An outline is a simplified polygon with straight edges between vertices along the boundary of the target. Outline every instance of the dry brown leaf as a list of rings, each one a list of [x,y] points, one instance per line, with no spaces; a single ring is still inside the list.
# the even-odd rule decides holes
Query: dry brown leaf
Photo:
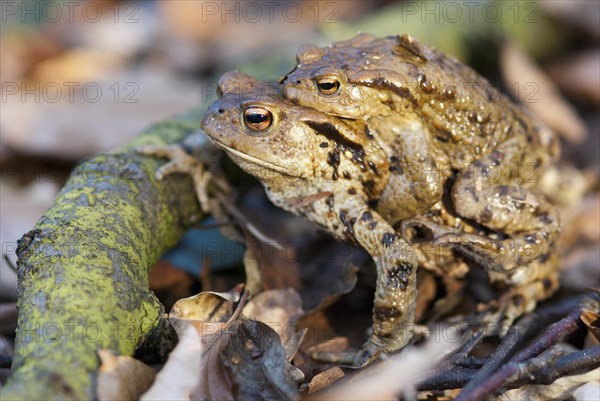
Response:
[[[562,135],[565,140],[576,143],[582,143],[586,138],[587,134],[585,125],[572,106],[564,100],[555,84],[550,79],[523,50],[513,43],[507,41],[501,51],[501,68],[505,85],[514,90],[514,95],[549,127]]]
[[[334,367],[320,373],[313,377],[309,385],[308,394],[311,394],[321,390],[329,386],[334,382],[342,378],[345,374],[343,370],[339,367]]]
[[[125,356],[116,356],[107,350],[99,350],[98,352],[101,362],[98,375],[97,384],[97,397],[99,401],[115,401],[138,400],[143,393],[149,389],[153,382],[156,374],[154,370],[143,363],[131,357]]]
[[[187,325],[192,324],[199,330],[202,335],[208,335],[213,334],[221,330],[233,314],[234,308],[234,304],[240,300],[241,291],[243,287],[239,285],[229,292],[203,292],[191,297],[185,298],[176,302],[169,314],[169,321],[180,336],[182,331]]]
[[[284,349],[281,345],[278,334],[267,325],[258,321],[241,319],[232,323],[228,330],[230,338],[220,354],[220,361],[228,371],[233,384],[235,399],[246,400],[295,400],[299,398],[297,381],[301,381],[304,377],[302,373],[288,362]]]
[[[196,386],[192,389],[191,400],[235,400],[232,387],[232,383],[230,375],[222,364],[221,359],[222,352],[229,342],[231,338],[231,331],[226,329],[216,334],[206,335],[202,335],[202,340],[204,344],[204,349],[200,357],[197,361],[200,367],[200,372]]]

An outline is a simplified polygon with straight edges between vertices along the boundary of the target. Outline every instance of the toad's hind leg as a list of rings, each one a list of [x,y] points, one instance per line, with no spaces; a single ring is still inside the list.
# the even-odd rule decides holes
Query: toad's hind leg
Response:
[[[452,188],[451,192],[454,209],[460,216],[471,219],[495,232],[499,233],[506,238],[495,239],[490,236],[476,236],[460,233],[447,234],[435,239],[435,243],[451,245],[474,259],[487,269],[503,272],[512,272],[523,266],[533,262],[545,263],[558,236],[560,228],[557,210],[542,195],[537,195],[520,184],[518,170],[524,168],[521,156],[522,152],[515,149],[516,142],[506,143],[491,154],[474,163],[460,175]],[[508,155],[518,155],[512,158]]]

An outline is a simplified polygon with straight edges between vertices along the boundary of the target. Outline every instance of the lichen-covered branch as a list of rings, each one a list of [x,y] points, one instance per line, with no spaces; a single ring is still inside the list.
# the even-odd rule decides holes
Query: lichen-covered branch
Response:
[[[19,240],[18,255],[19,296],[18,300],[19,316],[12,378],[1,391],[1,399],[95,399],[95,377],[99,362],[96,349],[107,348],[129,356],[142,344],[158,336],[163,323],[163,308],[149,288],[147,282],[148,270],[163,252],[174,246],[189,224],[202,217],[190,179],[181,175],[172,175],[159,182],[154,177],[154,172],[164,161],[136,154],[134,148],[146,144],[159,145],[179,142],[197,129],[203,109],[199,109],[185,116],[157,124],[127,145],[110,153],[100,155],[78,165],[52,206],[31,230]]]

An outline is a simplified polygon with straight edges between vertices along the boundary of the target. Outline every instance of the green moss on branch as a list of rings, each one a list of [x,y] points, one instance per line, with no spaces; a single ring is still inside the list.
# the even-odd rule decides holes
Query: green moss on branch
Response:
[[[162,253],[174,246],[191,222],[202,217],[190,179],[180,175],[169,176],[159,183],[154,177],[154,172],[164,161],[136,154],[133,148],[145,144],[161,145],[179,142],[198,129],[199,119],[203,111],[199,109],[183,117],[166,121],[156,125],[127,145],[110,153],[100,155],[78,165],[52,206],[38,222],[35,227],[20,240],[18,250],[19,297],[18,301],[19,317],[12,377],[1,391],[1,399],[95,399],[95,378],[99,362],[96,352],[99,348],[112,349],[129,356],[162,326],[163,308],[147,286],[148,271]]]

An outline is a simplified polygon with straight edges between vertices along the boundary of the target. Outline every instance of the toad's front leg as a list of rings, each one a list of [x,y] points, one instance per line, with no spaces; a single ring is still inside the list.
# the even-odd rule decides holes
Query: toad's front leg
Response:
[[[368,354],[376,349],[380,349],[387,352],[395,351],[405,346],[410,340],[413,334],[416,299],[417,256],[407,243],[399,236],[387,221],[374,211],[366,209],[360,212],[353,227],[355,240],[374,258],[377,270],[377,278],[373,314],[373,330],[370,338],[363,348],[362,352]]]

